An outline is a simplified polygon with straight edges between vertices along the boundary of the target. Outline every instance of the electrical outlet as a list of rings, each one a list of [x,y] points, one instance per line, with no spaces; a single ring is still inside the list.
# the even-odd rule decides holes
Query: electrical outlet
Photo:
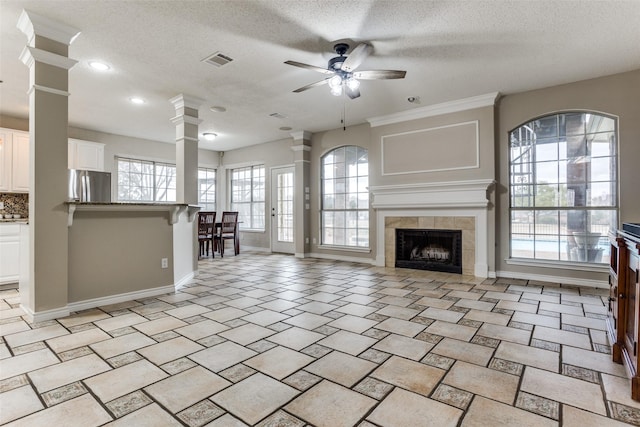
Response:
[[[313,238],[312,240],[313,244],[316,244],[316,238]]]
[[[0,202],[0,210],[4,209],[4,202]]]
[[[305,243],[308,244],[309,244],[309,239],[307,236],[305,239]]]
[[[165,269],[168,268],[168,258],[162,258],[161,261],[161,268]]]

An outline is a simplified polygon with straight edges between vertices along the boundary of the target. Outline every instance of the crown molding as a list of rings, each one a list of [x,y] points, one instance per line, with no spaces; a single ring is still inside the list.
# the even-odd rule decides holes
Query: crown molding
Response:
[[[309,131],[297,131],[299,132],[294,132],[290,133],[291,137],[295,140],[310,140],[312,135],[313,134]]]
[[[440,115],[489,106],[493,106],[500,95],[499,91],[487,94],[451,101],[415,109],[399,112],[384,116],[380,116],[366,119],[371,125],[371,127],[375,127]]]
[[[203,119],[200,119],[196,117],[184,115],[180,115],[172,118],[170,120],[174,125],[185,124],[189,124],[198,125],[203,122]]]
[[[18,58],[28,67],[31,68],[35,62],[39,62],[68,70],[70,69],[79,62],[70,58],[37,48],[26,46],[25,47]]]
[[[17,24],[17,28],[27,36],[28,44],[32,43],[36,35],[67,45],[70,45],[80,34],[80,30],[70,26],[58,22],[51,19],[23,9]]]
[[[205,102],[205,100],[197,97],[183,94],[181,94],[174,97],[169,100],[174,106],[174,108],[178,109],[183,108],[190,108],[198,110],[201,105]]]

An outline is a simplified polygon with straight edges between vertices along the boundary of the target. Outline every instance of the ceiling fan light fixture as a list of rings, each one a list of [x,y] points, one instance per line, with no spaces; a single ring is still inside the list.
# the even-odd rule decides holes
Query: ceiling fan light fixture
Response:
[[[341,76],[339,75],[335,75],[329,79],[328,84],[331,89],[337,88],[341,87],[343,81]]]
[[[217,134],[213,133],[203,133],[203,137],[207,140],[209,141],[213,141],[217,136]]]
[[[342,88],[341,84],[340,86],[332,87],[331,86],[330,92],[332,95],[337,96],[341,96],[343,91]]]
[[[346,84],[348,88],[352,90],[356,90],[359,88],[360,84],[360,82],[354,78],[352,77],[351,77],[346,80]]]

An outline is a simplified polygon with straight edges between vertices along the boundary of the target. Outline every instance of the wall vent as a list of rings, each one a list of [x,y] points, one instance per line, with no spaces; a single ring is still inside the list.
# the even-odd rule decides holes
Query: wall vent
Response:
[[[207,63],[216,67],[220,67],[227,64],[233,60],[232,58],[226,55],[219,52],[217,52],[201,60],[206,63]]]
[[[287,117],[287,116],[277,112],[269,115],[271,117],[282,119],[288,118]]]

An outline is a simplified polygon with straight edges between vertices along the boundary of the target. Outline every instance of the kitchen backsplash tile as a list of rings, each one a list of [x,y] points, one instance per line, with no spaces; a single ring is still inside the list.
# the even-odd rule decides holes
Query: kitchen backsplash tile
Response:
[[[4,209],[0,210],[0,214],[19,214],[23,218],[27,218],[29,213],[28,200],[28,194],[24,193],[0,193],[0,202],[4,202]]]

